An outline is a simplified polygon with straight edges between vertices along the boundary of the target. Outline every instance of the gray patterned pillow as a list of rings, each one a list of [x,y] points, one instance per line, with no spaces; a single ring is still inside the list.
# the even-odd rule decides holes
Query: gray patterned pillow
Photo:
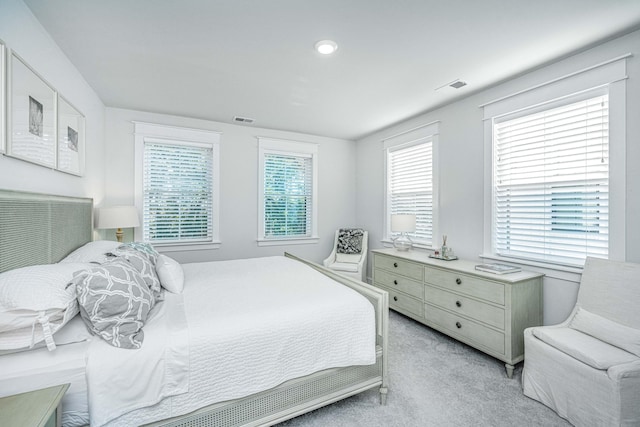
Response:
[[[128,245],[122,245],[110,252],[110,255],[123,259],[130,263],[140,274],[152,293],[156,302],[163,300],[164,296],[155,266],[157,261],[157,253],[154,249],[155,255],[145,252]]]
[[[71,283],[76,285],[76,293],[82,318],[93,333],[103,338],[106,342],[115,347],[131,349],[141,348],[144,338],[144,333],[142,329],[150,311],[155,306],[155,299],[140,273],[126,260],[117,258],[99,266],[78,272]]]
[[[362,244],[364,233],[363,229],[340,229],[338,234],[337,253],[348,254],[360,254],[362,251]]]

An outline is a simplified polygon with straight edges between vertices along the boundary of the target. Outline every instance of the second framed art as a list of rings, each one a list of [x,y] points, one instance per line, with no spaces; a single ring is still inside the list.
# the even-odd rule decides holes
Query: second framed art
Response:
[[[58,99],[57,114],[58,112],[57,131],[58,135],[57,142],[57,169],[61,171],[71,173],[77,175],[82,175],[83,169],[84,149],[85,119],[83,115],[71,104],[63,97],[59,95]]]

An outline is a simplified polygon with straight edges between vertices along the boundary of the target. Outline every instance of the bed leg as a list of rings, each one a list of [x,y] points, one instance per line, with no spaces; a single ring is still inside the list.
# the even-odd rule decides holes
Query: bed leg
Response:
[[[387,387],[380,387],[379,391],[380,395],[380,404],[382,405],[386,405],[387,397],[388,390]]]

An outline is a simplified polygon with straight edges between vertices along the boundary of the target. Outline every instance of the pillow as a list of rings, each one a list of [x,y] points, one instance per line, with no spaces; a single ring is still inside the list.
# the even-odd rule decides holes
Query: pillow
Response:
[[[93,335],[92,335],[79,315],[75,315],[68,323],[59,328],[53,335],[53,339],[56,345],[56,347],[90,340]],[[41,341],[32,347],[27,347],[9,350],[0,350],[0,356],[7,354],[15,353],[34,349],[38,349],[46,346],[45,342]],[[31,334],[31,328],[28,329],[27,333]]]
[[[44,340],[50,350],[56,349],[53,334],[74,317],[78,312],[78,306],[75,297],[75,288],[67,286],[73,278],[75,272],[88,268],[90,264],[74,263],[60,263],[55,264],[31,266],[12,270],[0,274],[0,350],[6,350],[30,347],[39,342]]]
[[[128,243],[122,244],[117,249],[126,250],[134,250],[146,256],[149,260],[155,266],[159,254],[152,245],[148,243],[138,242],[132,242]]]
[[[361,254],[352,254],[336,253],[336,262],[343,263],[353,263],[357,264],[360,260],[362,256]]]
[[[161,301],[163,297],[162,289],[156,272],[157,252],[156,255],[150,254],[147,252],[141,251],[129,245],[121,245],[109,254],[127,261],[136,269],[153,294],[155,301]]]
[[[580,307],[571,321],[569,327],[589,335],[609,344],[624,350],[640,357],[640,330],[629,327],[592,313]]]
[[[160,253],[156,266],[156,270],[161,284],[163,288],[172,293],[176,293],[177,294],[182,293],[184,286],[184,273],[180,264],[173,259]]]
[[[72,262],[93,263],[101,263],[106,262],[108,258],[106,254],[110,252],[122,244],[121,243],[112,241],[100,240],[98,241],[89,242],[75,250],[59,262],[64,263]]]
[[[348,254],[360,254],[362,251],[362,244],[364,233],[362,229],[340,229],[338,236],[337,249],[337,253]]]
[[[128,262],[119,257],[104,264],[79,272],[73,280],[76,287],[76,292],[81,316],[91,331],[102,338],[108,343],[115,347],[130,349],[141,348],[144,338],[143,327],[151,310],[155,304],[155,299],[140,273]]]

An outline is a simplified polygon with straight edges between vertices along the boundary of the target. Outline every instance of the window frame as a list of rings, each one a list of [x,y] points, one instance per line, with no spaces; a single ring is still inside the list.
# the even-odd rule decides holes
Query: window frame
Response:
[[[431,231],[432,237],[432,241],[427,243],[419,242],[414,242],[414,247],[426,249],[435,249],[439,227],[439,171],[438,167],[439,163],[439,131],[440,121],[435,121],[406,130],[387,138],[383,139],[384,173],[384,220],[382,237],[382,243],[386,246],[392,246],[394,237],[391,232],[390,226],[391,220],[391,212],[389,188],[389,178],[388,174],[389,166],[389,152],[404,148],[408,148],[422,143],[431,142],[432,146],[431,159],[432,157],[432,175],[431,179],[432,187],[432,227]]]
[[[215,249],[220,248],[221,244],[219,233],[220,207],[219,200],[220,173],[219,160],[219,148],[221,133],[216,131],[187,128],[139,122],[134,122],[135,160],[135,204],[142,222],[142,226],[135,228],[134,237],[136,241],[143,241],[144,237],[143,233],[144,221],[143,211],[144,199],[144,143],[164,143],[173,145],[204,146],[210,147],[212,151],[212,205],[210,223],[211,221],[212,236],[210,240],[202,242],[151,242],[160,252],[167,251],[181,251]]]
[[[608,259],[620,261],[625,261],[626,242],[625,229],[626,205],[626,163],[625,159],[626,141],[626,54],[592,66],[501,98],[482,105],[484,117],[484,239],[483,252],[479,257],[491,260],[514,263],[548,272],[555,271],[559,272],[558,277],[566,277],[560,272],[573,273],[580,273],[583,267],[570,264],[503,256],[496,254],[493,231],[495,195],[493,193],[493,127],[494,121],[508,115],[522,114],[523,110],[532,112],[558,107],[587,94],[607,90],[609,98],[609,224]]]
[[[315,244],[319,242],[318,229],[318,144],[312,143],[286,140],[263,137],[258,137],[258,156],[259,160],[258,177],[259,181],[258,186],[258,231],[257,242],[258,246],[271,246],[301,244]],[[311,201],[312,205],[310,215],[311,231],[309,236],[265,237],[265,189],[264,185],[265,159],[265,154],[274,154],[286,156],[311,158],[312,178],[312,190]]]

